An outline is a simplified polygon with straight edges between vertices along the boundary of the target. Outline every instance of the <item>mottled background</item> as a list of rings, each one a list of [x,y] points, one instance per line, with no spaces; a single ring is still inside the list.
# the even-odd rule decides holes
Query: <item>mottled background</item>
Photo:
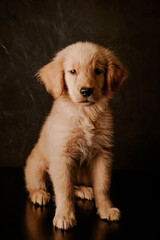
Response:
[[[38,83],[34,75],[40,67],[47,63],[53,56],[56,51],[76,41],[92,41],[109,48],[115,52],[119,57],[128,70],[129,76],[127,81],[111,103],[113,111],[115,127],[115,149],[114,147],[115,160],[114,169],[130,169],[154,170],[158,167],[160,143],[160,103],[159,99],[160,85],[159,69],[160,61],[160,1],[152,0],[126,0],[122,1],[114,0],[110,1],[100,0],[23,0],[1,0],[0,3],[0,166],[15,167],[23,167],[27,156],[31,150],[38,137],[42,124],[50,109],[53,100],[42,85]]]

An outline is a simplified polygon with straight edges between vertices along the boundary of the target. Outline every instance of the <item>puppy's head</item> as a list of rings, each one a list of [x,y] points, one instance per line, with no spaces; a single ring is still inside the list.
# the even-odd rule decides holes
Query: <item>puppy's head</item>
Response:
[[[55,57],[51,62],[40,69],[37,75],[40,79],[45,85],[47,90],[52,94],[55,99],[62,95],[62,93],[67,91],[72,101],[76,103],[80,103],[86,105],[92,104],[97,102],[101,97],[105,95],[112,99],[113,94],[120,88],[125,79],[127,75],[125,68],[123,66],[111,51],[96,44],[91,43],[87,42],[79,42],[69,46],[57,53]]]

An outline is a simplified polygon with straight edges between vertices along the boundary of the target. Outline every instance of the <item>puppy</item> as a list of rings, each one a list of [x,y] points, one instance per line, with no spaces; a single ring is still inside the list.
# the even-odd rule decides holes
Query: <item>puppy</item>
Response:
[[[58,52],[54,59],[49,63],[40,69],[37,75],[39,79],[45,86],[47,91],[51,93],[55,100],[52,109],[43,126],[38,140],[26,161],[25,174],[26,187],[29,193],[29,197],[34,204],[43,205],[47,204],[51,198],[51,194],[47,191],[46,180],[46,173],[49,174],[53,187],[55,195],[56,211],[53,221],[53,225],[61,229],[67,229],[76,225],[75,210],[75,196],[84,199],[92,200],[94,197],[97,211],[101,219],[105,219],[112,221],[120,219],[120,210],[114,207],[110,199],[110,192],[112,161],[112,136],[113,132],[112,125],[112,116],[108,105],[108,101],[121,86],[127,75],[125,68],[123,66],[110,50],[96,44],[85,42],[77,42]]]

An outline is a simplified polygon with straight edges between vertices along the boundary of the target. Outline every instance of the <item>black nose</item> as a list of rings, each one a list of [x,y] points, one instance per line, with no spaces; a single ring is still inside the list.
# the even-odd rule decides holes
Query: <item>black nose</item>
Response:
[[[93,88],[81,88],[80,92],[83,97],[88,97],[92,95],[94,90]]]

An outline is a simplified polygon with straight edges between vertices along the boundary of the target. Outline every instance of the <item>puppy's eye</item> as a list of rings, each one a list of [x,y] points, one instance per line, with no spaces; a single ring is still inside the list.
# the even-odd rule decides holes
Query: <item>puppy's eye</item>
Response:
[[[98,75],[100,75],[102,72],[102,70],[97,68],[95,70],[95,74]]]
[[[73,70],[70,70],[71,75],[72,74],[76,74],[76,70],[75,69],[71,69]]]

